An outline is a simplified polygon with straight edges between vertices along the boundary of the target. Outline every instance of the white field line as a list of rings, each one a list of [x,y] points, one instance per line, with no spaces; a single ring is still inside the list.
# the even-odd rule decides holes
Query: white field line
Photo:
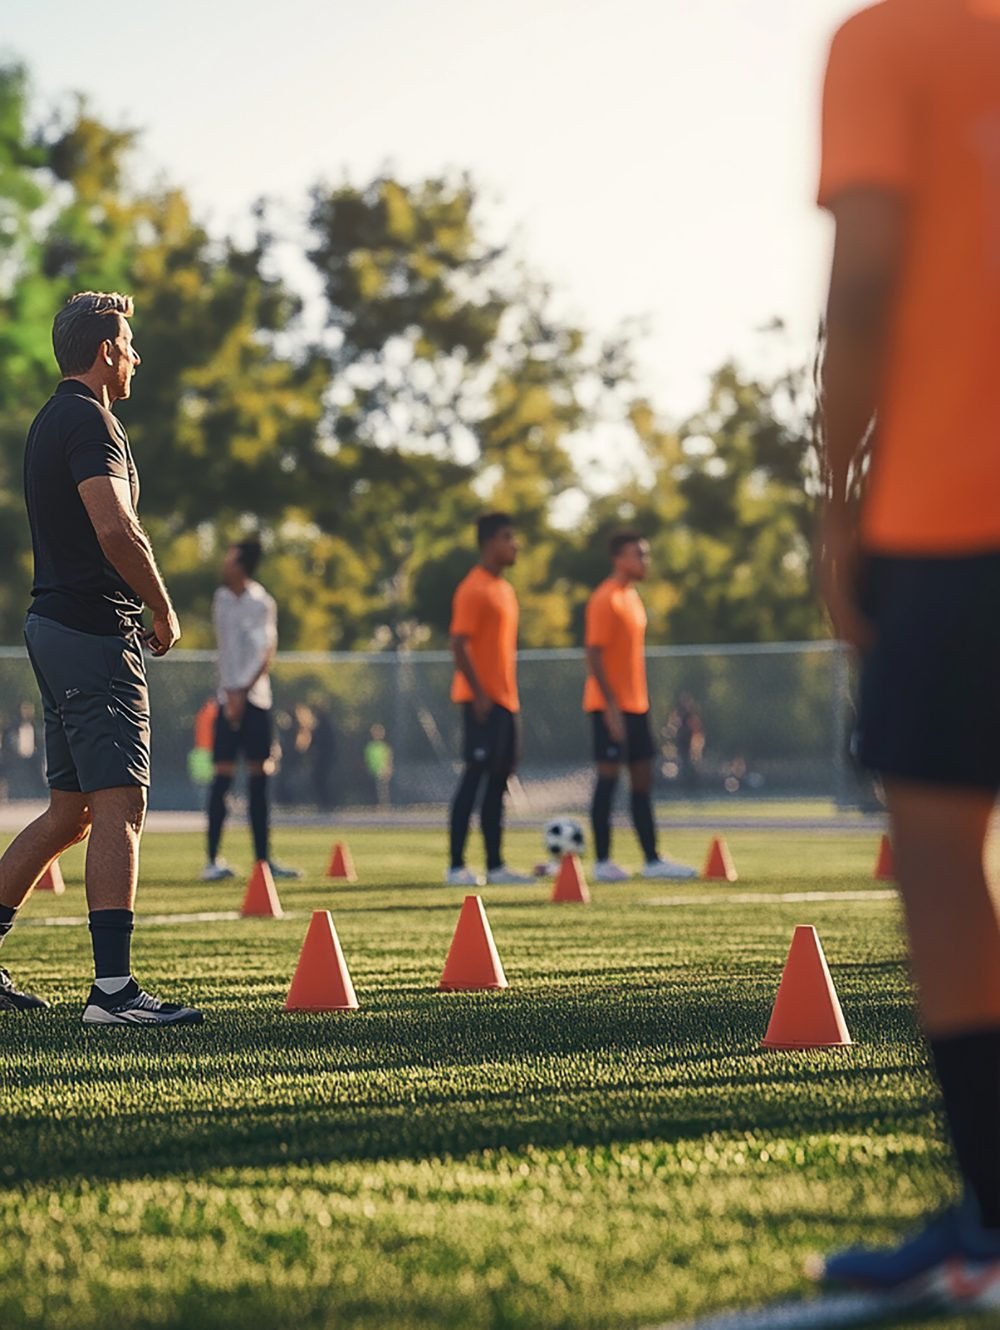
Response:
[[[866,901],[890,901],[898,898],[898,893],[891,889],[870,889],[872,890],[769,893],[745,893],[700,895],[677,895],[649,898],[642,904],[659,907],[722,904],[793,903],[809,903],[845,900]]]
[[[166,926],[178,924],[228,922],[239,921],[243,916],[237,911],[226,911],[153,915],[139,915],[136,921],[139,927],[152,926]],[[88,924],[88,918],[80,917],[27,918],[18,920],[18,929],[25,926],[50,927],[73,927]],[[286,911],[281,917],[288,918],[295,916]]]
[[[883,1294],[861,1293],[845,1293],[804,1301],[784,1302],[756,1309],[727,1313],[703,1320],[650,1327],[645,1330],[829,1330],[873,1324],[899,1314],[906,1307],[899,1300]]]

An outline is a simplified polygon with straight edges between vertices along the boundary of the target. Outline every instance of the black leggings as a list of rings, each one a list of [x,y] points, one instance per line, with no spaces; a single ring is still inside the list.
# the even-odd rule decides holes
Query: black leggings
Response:
[[[480,813],[480,823],[485,846],[488,871],[499,868],[503,862],[501,846],[503,817],[503,803],[508,777],[490,771],[482,764],[474,763],[467,766],[454,796],[450,814],[450,848],[452,869],[464,866],[466,843],[472,814],[474,810],[480,785],[485,777],[486,781]]]

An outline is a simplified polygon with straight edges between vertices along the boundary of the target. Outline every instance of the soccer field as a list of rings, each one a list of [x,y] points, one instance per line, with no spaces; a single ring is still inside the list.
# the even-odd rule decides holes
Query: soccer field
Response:
[[[205,1008],[205,1027],[179,1030],[83,1029],[78,1020],[91,970],[86,927],[41,927],[43,918],[85,917],[80,851],[65,856],[66,895],[34,897],[2,954],[13,975],[54,1003],[40,1016],[0,1018],[3,1143],[0,1155],[0,1325],[51,1330],[476,1327],[533,1330],[653,1326],[807,1291],[801,1268],[808,1253],[864,1237],[890,1239],[949,1192],[936,1098],[913,1017],[895,901],[872,895],[876,838],[767,830],[730,836],[740,882],[595,886],[591,906],[550,906],[547,887],[481,889],[511,989],[483,995],[435,991],[463,895],[441,885],[443,834],[419,831],[352,832],[349,841],[362,881],[348,887],[324,879],[333,833],[278,831],[277,856],[308,870],[303,883],[279,884],[285,919],[149,924],[141,916],[238,911],[243,885],[193,883],[202,862],[200,837],[170,834],[146,837],[134,959],[149,989]],[[765,1054],[758,1051],[794,925],[818,926],[856,1048],[831,1053]],[[354,1014],[288,1015],[281,1008],[312,909],[331,909],[361,1004]],[[701,864],[705,833],[675,833],[670,852]],[[510,862],[534,862],[538,833],[513,833]],[[246,837],[234,827],[227,846],[234,860]],[[955,1330],[973,1321],[934,1321]]]

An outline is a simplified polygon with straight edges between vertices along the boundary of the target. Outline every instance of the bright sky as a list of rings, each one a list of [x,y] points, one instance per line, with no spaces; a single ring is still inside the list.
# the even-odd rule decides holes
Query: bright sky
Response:
[[[498,238],[515,233],[532,267],[559,287],[567,311],[600,331],[636,315],[649,320],[643,376],[655,400],[675,419],[699,405],[708,372],[734,353],[753,366],[775,365],[776,350],[756,331],[777,314],[790,325],[788,356],[806,357],[821,302],[830,235],[814,208],[820,78],[829,36],[856,0],[353,0],[187,0],[93,8],[68,0],[5,0],[2,53],[26,60],[41,102],[80,89],[104,118],[143,128],[143,159],[189,192],[201,214],[217,227],[234,226],[254,198],[267,193],[297,207],[317,178],[366,180],[387,162],[407,179],[453,167],[470,169],[483,186]]]

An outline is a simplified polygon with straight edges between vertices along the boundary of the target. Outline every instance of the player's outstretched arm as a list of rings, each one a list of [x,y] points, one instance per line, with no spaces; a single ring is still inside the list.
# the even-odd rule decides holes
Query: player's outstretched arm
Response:
[[[153,612],[153,635],[147,641],[154,655],[163,655],[180,639],[181,629],[165,584],[157,566],[150,541],[133,510],[129,483],[126,479],[109,476],[94,476],[80,483],[78,490],[105,556],[122,578]]]

